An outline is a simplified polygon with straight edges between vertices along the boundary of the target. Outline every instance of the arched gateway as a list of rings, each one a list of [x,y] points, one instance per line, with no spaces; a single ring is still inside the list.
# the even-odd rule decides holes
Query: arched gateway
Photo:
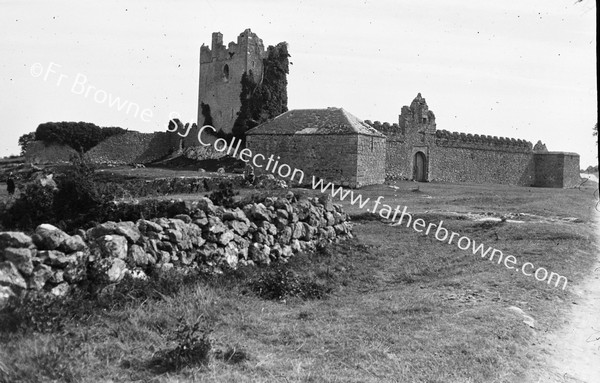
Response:
[[[427,170],[428,166],[426,157],[425,157],[424,153],[420,152],[415,153],[414,159],[414,163],[413,180],[420,182],[427,182]]]

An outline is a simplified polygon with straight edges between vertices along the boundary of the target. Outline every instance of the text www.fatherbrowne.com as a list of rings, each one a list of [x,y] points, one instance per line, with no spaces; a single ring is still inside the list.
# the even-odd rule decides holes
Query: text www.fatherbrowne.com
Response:
[[[456,245],[462,250],[468,251],[472,250],[474,256],[479,255],[483,258],[488,258],[491,262],[495,261],[499,264],[503,263],[507,269],[518,271],[527,276],[532,276],[539,281],[545,281],[549,284],[554,283],[554,287],[558,287],[562,283],[562,290],[567,287],[567,278],[556,273],[548,271],[544,268],[536,268],[532,263],[526,262],[520,268],[517,258],[512,255],[504,255],[502,251],[491,247],[473,240],[456,232],[451,232],[444,227],[442,220],[437,224],[431,223],[427,224],[424,219],[418,218],[413,221],[412,216],[405,205],[402,209],[398,206],[393,210],[391,206],[382,203],[383,197],[379,196],[374,202],[374,209],[366,209],[373,213],[377,212],[383,218],[392,220],[394,226],[406,224],[406,227],[412,227],[415,231],[428,235],[432,233],[438,241]],[[361,194],[355,195],[353,190],[345,190],[341,187],[336,187],[330,183],[325,184],[323,180],[312,176],[312,189],[319,189],[323,193],[329,192],[333,197],[337,197],[341,200],[347,200],[353,205],[357,204],[362,210],[369,203],[370,198],[363,199]]]
[[[562,290],[566,288],[567,278],[556,273],[550,272],[543,268],[536,268],[532,263],[526,262],[520,268],[516,257],[512,255],[504,255],[502,251],[480,243],[479,244],[467,237],[455,232],[451,232],[443,227],[443,220],[436,224],[431,223],[427,224],[424,219],[418,218],[413,221],[412,216],[407,210],[406,206],[401,210],[399,205],[394,209],[389,205],[381,203],[384,197],[380,196],[375,200],[373,210],[367,209],[373,213],[377,211],[381,217],[392,221],[396,225],[401,225],[405,223],[407,227],[411,227],[416,231],[426,235],[433,234],[437,240],[458,246],[462,250],[467,251],[472,250],[474,256],[480,254],[482,258],[487,258],[491,261],[497,260],[498,265],[503,263],[505,267],[528,276],[532,276],[539,281],[546,281],[550,285],[554,280],[554,287],[558,287],[563,282]],[[228,154],[265,171],[269,171],[299,184],[303,184],[305,175],[303,171],[280,162],[280,157],[275,158],[272,154],[267,157],[260,153],[254,153],[249,148],[245,148],[238,152],[242,144],[234,139],[229,143],[220,137],[212,143],[216,151]],[[320,189],[322,193],[330,192],[332,197],[337,197],[341,200],[348,200],[353,205],[357,204],[362,210],[369,203],[370,198],[363,199],[362,194],[355,194],[353,190],[346,190],[342,187],[337,187],[331,183],[325,184],[323,180],[312,175],[312,186],[314,190]],[[202,134],[205,129],[216,131],[214,127],[205,124],[198,133],[198,140],[203,147],[212,145],[202,141]],[[182,137],[188,134],[189,130]]]

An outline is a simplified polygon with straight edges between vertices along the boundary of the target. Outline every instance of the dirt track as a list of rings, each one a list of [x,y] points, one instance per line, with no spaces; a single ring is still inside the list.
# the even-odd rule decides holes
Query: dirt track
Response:
[[[572,303],[572,310],[565,320],[565,325],[555,333],[547,334],[542,342],[544,349],[549,353],[548,358],[547,370],[540,376],[535,377],[531,382],[550,382],[573,383],[577,382],[594,383],[600,382],[600,245],[598,245],[598,234],[600,227],[599,213],[595,211],[596,242],[596,253],[599,257],[590,277],[581,285],[573,288],[577,296]]]

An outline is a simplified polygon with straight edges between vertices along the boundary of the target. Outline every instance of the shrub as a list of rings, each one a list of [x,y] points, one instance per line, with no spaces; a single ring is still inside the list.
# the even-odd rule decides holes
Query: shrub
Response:
[[[104,218],[102,215],[109,203],[114,198],[113,191],[108,189],[105,185],[95,181],[95,169],[81,156],[76,156],[71,159],[71,165],[55,174],[56,189],[49,185],[43,186],[40,181],[36,180],[26,184],[23,191],[11,206],[7,206],[7,210],[2,218],[3,227],[12,228],[17,228],[25,230],[32,230],[41,223],[49,223],[57,225],[66,230],[75,228],[97,218]]]
[[[2,217],[3,225],[8,228],[20,228],[26,230],[31,229],[44,222],[49,223],[55,222],[54,205],[55,192],[50,186],[43,186],[38,182],[28,184],[13,205],[10,206]]]
[[[186,367],[192,367],[198,365],[207,366],[210,360],[210,351],[212,347],[209,337],[212,330],[201,323],[202,317],[192,324],[184,321],[183,317],[178,318],[179,326],[172,334],[170,340],[176,342],[177,346],[171,349],[159,351],[151,360],[147,362],[147,368],[158,374],[162,374],[168,372],[176,372]]]
[[[251,289],[263,299],[274,300],[282,300],[288,297],[297,297],[303,299],[323,299],[331,292],[331,288],[324,284],[319,283],[312,278],[305,276],[301,276],[297,273],[287,268],[287,266],[279,264],[263,273],[257,278],[250,282]]]
[[[23,352],[23,346],[19,347],[12,344],[6,347],[6,349],[0,349],[0,383],[27,382],[27,383],[40,382],[61,382],[68,383],[81,382],[82,378],[75,367],[76,363],[77,348],[69,337],[61,336],[56,336],[49,341],[42,339],[36,342],[36,347],[26,348],[27,352]],[[9,362],[3,366],[2,360]],[[14,361],[19,361],[16,363],[10,363]]]
[[[197,274],[193,273],[185,274],[176,270],[168,270],[164,271],[156,271],[146,279],[133,278],[129,273],[116,285],[109,297],[99,299],[101,306],[113,308],[120,307],[132,302],[142,302],[148,300],[158,300],[162,299],[166,296],[174,296],[186,285],[197,282]]]
[[[239,193],[234,191],[233,185],[231,181],[224,181],[219,184],[219,189],[213,192],[209,195],[209,199],[216,205],[222,206],[228,208],[234,207],[235,201],[233,197]]]
[[[64,173],[58,175],[57,180],[58,191],[55,196],[54,201],[54,210],[58,219],[73,220],[88,215],[95,210],[112,200],[114,196],[101,191],[101,186],[94,180],[95,168],[81,156],[74,156],[71,161],[71,167],[67,169]]]
[[[0,331],[5,333],[18,332],[28,333],[28,332],[51,333],[59,332],[65,329],[67,322],[75,320],[85,320],[93,311],[96,306],[93,300],[89,299],[88,294],[80,290],[75,290],[72,294],[64,297],[56,297],[47,293],[32,293],[11,301],[7,307],[0,311],[0,323],[4,324],[0,327]]]

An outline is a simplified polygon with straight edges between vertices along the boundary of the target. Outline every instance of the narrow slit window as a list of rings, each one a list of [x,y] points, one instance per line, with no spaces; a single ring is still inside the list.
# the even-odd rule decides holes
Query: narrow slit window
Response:
[[[230,75],[229,71],[229,67],[226,63],[223,68],[223,79],[224,81],[228,81],[229,79],[229,75]]]

